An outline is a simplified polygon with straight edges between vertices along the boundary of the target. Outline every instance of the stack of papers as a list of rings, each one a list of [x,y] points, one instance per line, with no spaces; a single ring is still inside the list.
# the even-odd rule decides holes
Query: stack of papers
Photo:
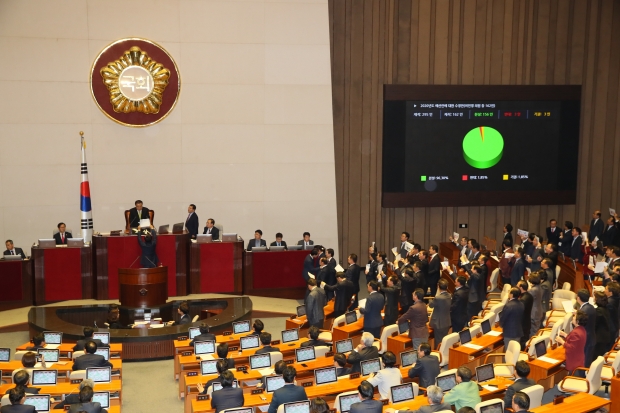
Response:
[[[517,232],[520,237],[528,238],[527,237],[529,236],[529,232],[525,230],[518,229]]]
[[[358,301],[358,307],[361,308],[365,308],[366,299],[363,299]]]
[[[492,330],[488,332],[487,335],[492,336],[501,336],[503,332],[497,331]]]
[[[459,233],[455,232],[453,232],[453,238],[454,242],[458,242],[460,237],[459,238]]]
[[[562,305],[566,313],[572,313],[575,311],[573,307],[573,302],[570,300],[564,300],[563,302],[562,300]]]
[[[608,267],[608,263],[604,262],[600,261],[602,262],[597,262],[595,266],[594,273],[595,273],[599,274],[604,273],[605,269],[606,268]]]
[[[487,390],[492,392],[497,390],[498,388],[497,386],[485,385],[480,386]]]
[[[344,268],[340,265],[338,264],[335,268],[336,272],[345,272]]]
[[[471,343],[467,343],[462,345],[464,347],[472,348],[473,349],[478,350],[483,348],[483,346],[478,345]]]
[[[553,364],[557,364],[560,363],[560,360],[557,360],[546,356],[542,356],[542,357],[537,358],[537,360]]]

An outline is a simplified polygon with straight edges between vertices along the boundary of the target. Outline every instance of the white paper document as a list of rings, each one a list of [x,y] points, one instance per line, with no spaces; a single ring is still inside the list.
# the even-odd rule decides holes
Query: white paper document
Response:
[[[484,385],[480,386],[487,390],[493,392],[497,390],[498,388],[499,387],[488,385]]]
[[[483,346],[478,345],[471,343],[467,343],[462,345],[464,347],[472,348],[473,349],[478,350],[483,348]]]
[[[315,279],[315,277],[312,273],[308,272],[308,276],[312,279]]]
[[[448,269],[449,267],[449,262],[441,262],[442,268],[443,269]]]
[[[529,236],[529,232],[525,230],[518,229],[517,232],[520,237],[524,237],[527,238]]]
[[[395,257],[394,261],[399,262],[402,258],[400,254],[397,254]]]
[[[615,209],[609,208],[609,213],[610,215],[614,215],[614,217],[616,213]]]
[[[608,263],[604,262],[597,262],[595,266],[594,273],[600,274],[598,273],[603,273],[605,269],[606,268],[608,267]]]
[[[379,273],[381,272],[383,268],[383,264],[378,264],[377,268],[377,272]]]
[[[370,268],[370,264],[367,264],[366,267],[367,272]]]
[[[410,242],[405,242],[405,249],[408,253],[413,247],[413,244],[409,243]]]
[[[358,307],[361,308],[365,308],[366,299],[363,299],[358,301]]]
[[[456,242],[460,241],[459,240],[459,233],[455,232],[453,232],[453,240]]]
[[[499,258],[498,257],[493,255],[493,256],[490,257],[492,258],[496,261],[499,262]]]
[[[512,259],[510,258],[514,257],[514,253],[504,253],[504,257],[508,259]]]
[[[399,253],[396,247],[395,247],[391,249],[391,251],[395,256],[399,254]]]
[[[560,361],[549,357],[543,356],[539,357],[538,356],[537,360],[542,361],[549,363],[554,364],[560,363]]]
[[[486,334],[486,335],[493,336],[501,336],[503,332],[497,331],[492,330],[487,333]]]
[[[337,267],[336,265],[335,269],[337,273],[340,272],[345,272],[344,268],[341,265],[337,264]]]
[[[573,307],[573,302],[570,300],[564,300],[563,302],[562,300],[562,305],[566,313],[572,313],[575,311]]]
[[[151,224],[150,223],[150,219],[141,219],[139,225],[142,228],[149,228]]]

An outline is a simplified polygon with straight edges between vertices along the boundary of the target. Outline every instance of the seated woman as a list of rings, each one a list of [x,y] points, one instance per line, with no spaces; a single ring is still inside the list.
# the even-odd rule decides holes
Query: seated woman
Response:
[[[557,342],[565,347],[566,357],[566,361],[565,365],[570,375],[578,367],[583,367],[585,364],[585,356],[584,349],[586,345],[587,335],[585,327],[589,318],[586,313],[578,309],[573,315],[572,323],[575,328],[568,334],[562,331],[561,330],[556,340]]]

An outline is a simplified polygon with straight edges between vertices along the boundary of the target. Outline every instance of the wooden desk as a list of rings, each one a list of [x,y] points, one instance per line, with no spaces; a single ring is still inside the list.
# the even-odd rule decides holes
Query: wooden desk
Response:
[[[181,355],[184,351],[185,352],[189,351],[193,353],[194,349],[193,346],[188,346],[191,340],[187,339],[182,341],[177,340],[173,340],[174,352],[174,379],[178,381],[180,370],[181,370],[177,355]],[[229,346],[238,346],[240,338],[248,335],[248,333],[244,333],[240,334],[234,334],[226,336],[222,335],[216,335],[216,344],[224,343],[228,343]]]
[[[2,374],[3,380],[11,380],[12,371],[23,368],[21,361],[15,360],[7,362],[0,362],[0,371]],[[59,372],[59,376],[65,376],[67,381],[69,378],[69,374],[72,370],[73,366],[73,361],[66,361],[66,365],[53,363],[50,367],[46,367],[46,369],[56,370]],[[118,359],[113,359],[111,362],[113,366],[111,371],[120,370],[120,375],[112,375],[113,379],[119,379],[122,375],[122,360]],[[48,363],[49,366],[52,363]]]
[[[63,343],[58,347],[59,351],[59,355],[61,359],[70,359],[72,355],[74,347],[76,343],[68,343]],[[123,344],[119,343],[112,343],[109,345],[110,349],[110,358],[112,362],[114,358],[115,359],[122,359],[123,348]],[[16,351],[26,351],[27,347],[32,346],[32,343],[25,343],[16,348]]]
[[[305,250],[291,250],[293,251],[243,252],[243,294],[250,295],[283,298],[292,298],[299,299],[304,298],[307,287],[305,279],[302,277],[304,261],[311,251]]]
[[[307,316],[303,315],[305,316],[296,317],[292,319],[287,319],[285,325],[285,329],[299,329],[299,337],[306,336],[309,329],[309,325],[307,321]],[[324,313],[325,317],[323,327],[326,330],[330,330],[334,317],[334,307],[335,303],[332,298],[324,307]]]
[[[529,410],[534,413],[580,413],[593,412],[603,407],[607,408],[611,412],[612,401],[586,393],[579,393],[564,399],[563,403],[556,405],[550,403]]]
[[[334,342],[350,338],[353,339],[353,345],[354,349],[359,343],[363,329],[363,317],[355,322],[348,325],[340,326],[334,326],[332,333],[332,342]]]
[[[620,379],[616,376],[614,376],[611,381],[610,392],[610,399],[612,402],[613,407],[614,407],[617,411],[620,406]]]
[[[408,351],[413,349],[413,344],[411,339],[406,335],[396,335],[394,336],[388,337],[387,342],[387,350],[392,352],[396,355],[397,363],[400,364],[400,354],[403,352]]]
[[[548,349],[546,356],[559,361],[556,363],[549,363],[536,359],[532,361],[528,361],[530,368],[530,373],[528,377],[544,387],[546,391],[558,384],[564,377],[568,375],[568,371],[560,365],[565,362],[566,358],[565,348],[563,346],[559,346],[554,350]]]
[[[65,383],[60,383],[54,386],[41,386],[40,394],[49,394],[52,396],[59,396],[64,394],[79,393],[79,384],[72,384],[69,382]],[[118,393],[119,404],[122,404],[122,380],[112,380],[112,383],[96,383],[96,391],[108,391],[112,393]],[[0,385],[0,395],[4,395],[9,390],[16,386],[13,384]],[[114,397],[111,393],[111,398]]]
[[[439,242],[439,255],[442,262],[446,257],[451,265],[457,265],[461,251],[461,249],[457,245],[452,242]]]
[[[462,345],[456,348],[450,347],[449,350],[449,369],[457,368],[463,365],[467,366],[473,371],[478,366],[482,364],[486,355],[492,353],[501,348],[503,348],[503,335],[496,336],[484,335],[481,337],[472,339],[471,344],[482,346],[481,350],[468,347]],[[501,331],[501,330],[493,328],[494,331]],[[490,349],[490,351],[483,351],[486,349]]]
[[[243,294],[243,251],[244,247],[242,241],[232,242],[191,243],[189,250],[189,294],[212,293],[221,293]]]
[[[26,307],[33,305],[33,285],[34,281],[33,272],[33,260],[26,259],[19,261],[10,261],[0,260],[0,282],[3,287],[0,292],[0,311],[17,308]]]

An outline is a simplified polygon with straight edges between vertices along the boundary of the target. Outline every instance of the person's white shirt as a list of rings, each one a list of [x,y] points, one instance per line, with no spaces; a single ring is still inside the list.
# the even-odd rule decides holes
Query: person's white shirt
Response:
[[[389,399],[390,395],[390,388],[393,386],[400,385],[402,380],[402,375],[399,368],[391,367],[393,368],[385,368],[380,370],[372,377],[366,380],[374,386],[377,387],[382,399]]]

